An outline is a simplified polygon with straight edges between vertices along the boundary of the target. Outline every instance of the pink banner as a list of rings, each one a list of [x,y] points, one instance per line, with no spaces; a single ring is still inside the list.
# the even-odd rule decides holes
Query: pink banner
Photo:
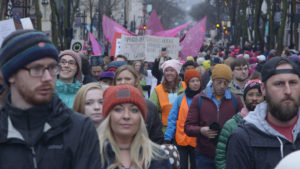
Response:
[[[186,34],[184,39],[183,40],[180,44],[181,48],[180,55],[182,58],[186,58],[188,56],[196,56],[200,50],[200,49],[203,44],[206,32],[206,24],[207,18],[206,16],[202,19],[195,25],[191,28],[190,28]]]
[[[94,36],[90,31],[89,33],[89,38],[92,45],[92,48],[94,55],[101,55],[102,53],[102,49],[98,42],[97,41]]]
[[[175,27],[175,28],[164,31],[158,32],[150,35],[165,37],[176,37],[178,36],[178,32],[179,32],[184,29],[190,24],[188,23],[182,25]]]
[[[146,26],[146,30],[145,34],[148,35],[152,35],[154,33],[160,32],[164,30],[159,19],[155,10],[153,10],[148,19]]]
[[[103,16],[102,24],[103,30],[103,34],[104,32],[105,38],[106,36],[111,44],[112,42],[114,37],[113,37],[115,32],[119,32],[123,34],[132,35],[136,35],[125,28],[123,27],[119,24],[108,17],[104,15]]]

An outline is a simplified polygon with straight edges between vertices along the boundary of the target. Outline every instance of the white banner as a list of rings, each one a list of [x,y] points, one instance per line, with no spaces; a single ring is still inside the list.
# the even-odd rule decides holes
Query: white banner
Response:
[[[151,35],[143,36],[130,36],[122,35],[119,54],[121,54],[125,56],[130,60],[142,60],[145,56],[145,60],[148,61],[153,62],[160,54],[162,48],[167,48],[168,55],[172,58],[176,59],[178,58],[179,44],[179,38],[165,37],[149,36]]]
[[[15,27],[13,19],[8,19],[10,20],[6,20],[0,21],[0,48],[1,46],[3,41],[8,35],[16,30]]]

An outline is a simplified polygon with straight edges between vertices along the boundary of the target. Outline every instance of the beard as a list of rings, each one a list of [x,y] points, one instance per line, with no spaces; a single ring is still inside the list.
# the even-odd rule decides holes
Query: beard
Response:
[[[252,103],[245,102],[245,104],[246,108],[250,111],[254,111],[255,108],[258,103],[259,105],[259,103],[255,101],[256,102],[250,102]]]
[[[300,96],[298,96],[297,101],[290,96],[287,96],[280,100],[280,102],[278,103],[273,102],[272,98],[271,97],[267,91],[266,93],[266,98],[268,105],[269,112],[270,112],[273,117],[282,122],[286,122],[292,119],[298,114],[299,105],[299,100]],[[287,103],[283,103],[284,100],[288,100],[286,99],[292,100],[292,102],[288,104]]]
[[[17,89],[21,97],[28,103],[32,105],[36,105],[45,104],[50,102],[52,98],[54,90],[54,86],[53,88],[49,83],[49,86],[51,86],[51,91],[49,94],[45,95],[38,95],[36,91],[31,91],[26,88],[23,84],[19,84],[21,85],[17,85]],[[42,87],[39,87],[34,90],[38,90]]]

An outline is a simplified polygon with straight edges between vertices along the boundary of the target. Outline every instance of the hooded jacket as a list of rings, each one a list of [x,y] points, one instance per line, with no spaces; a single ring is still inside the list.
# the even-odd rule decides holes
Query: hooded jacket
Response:
[[[18,168],[27,169],[99,169],[101,166],[100,162],[99,143],[95,127],[89,118],[73,111],[65,106],[55,93],[49,103],[37,106],[24,110],[15,107],[11,105],[9,97],[7,97],[5,105],[0,110],[0,169],[6,169]]]
[[[300,149],[300,119],[297,121],[292,132],[294,140],[294,142],[290,142],[287,138],[271,127],[266,120],[267,112],[267,103],[263,102],[256,106],[256,109],[248,114],[240,124],[238,128],[233,132],[229,139],[226,154],[226,168],[231,169],[269,169],[274,168],[281,159],[288,154],[296,150]],[[298,116],[300,115],[300,111],[298,111]]]

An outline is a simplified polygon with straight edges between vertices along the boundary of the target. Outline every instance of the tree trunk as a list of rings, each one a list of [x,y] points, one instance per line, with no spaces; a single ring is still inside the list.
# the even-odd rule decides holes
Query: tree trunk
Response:
[[[52,41],[57,48],[58,48],[58,36],[56,16],[56,4],[54,0],[50,0],[51,14],[51,27],[52,37]]]
[[[35,2],[35,10],[36,18],[36,22],[37,26],[36,24],[37,28],[36,29],[40,31],[42,30],[42,15],[40,9],[39,3],[41,3],[37,0]]]
[[[254,16],[255,14],[254,19],[254,27],[255,35],[254,44],[257,44],[258,40],[260,43],[263,42],[263,37],[260,30],[259,26],[261,14],[261,6],[263,1],[261,0],[255,0],[255,11]]]
[[[287,0],[282,0],[283,6],[282,10],[282,14],[281,18],[280,27],[278,33],[278,48],[277,53],[281,53],[283,49],[283,43],[284,33],[286,22],[287,13],[288,7],[289,5]]]
[[[0,4],[0,20],[3,20],[4,18],[5,7],[6,3],[5,2],[7,1],[2,0]]]
[[[294,26],[294,32],[295,46],[296,50],[299,50],[298,45],[299,47],[299,38],[298,29],[299,23],[295,23]]]

